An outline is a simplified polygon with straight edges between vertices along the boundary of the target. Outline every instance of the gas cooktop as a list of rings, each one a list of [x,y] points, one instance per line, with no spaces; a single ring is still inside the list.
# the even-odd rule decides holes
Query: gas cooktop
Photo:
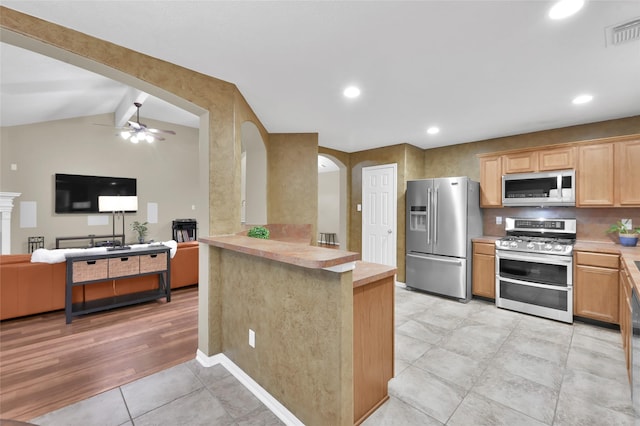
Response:
[[[534,253],[544,253],[568,256],[572,254],[576,233],[576,219],[540,219],[518,218],[506,218],[505,223],[505,228],[507,236],[496,241],[496,248],[502,250],[509,250]]]

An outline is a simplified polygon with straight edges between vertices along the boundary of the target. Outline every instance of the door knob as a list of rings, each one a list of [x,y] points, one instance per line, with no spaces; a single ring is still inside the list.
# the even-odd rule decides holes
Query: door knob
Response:
[[[392,231],[390,228],[388,231],[388,234],[391,234],[392,232]]]

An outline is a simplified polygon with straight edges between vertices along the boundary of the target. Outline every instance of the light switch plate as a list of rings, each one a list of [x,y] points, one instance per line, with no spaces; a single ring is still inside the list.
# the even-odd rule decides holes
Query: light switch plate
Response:
[[[502,217],[500,216],[496,216],[496,223],[497,225],[501,225],[503,221],[502,222]]]
[[[255,332],[251,329],[249,329],[249,345],[253,348],[255,348]]]

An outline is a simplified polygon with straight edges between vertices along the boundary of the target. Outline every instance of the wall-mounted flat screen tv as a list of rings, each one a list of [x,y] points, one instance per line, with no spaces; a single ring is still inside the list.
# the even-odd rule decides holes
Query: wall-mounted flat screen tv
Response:
[[[98,213],[98,196],[137,196],[137,185],[136,178],[109,177],[62,174],[55,174],[55,213],[83,213],[87,214]]]

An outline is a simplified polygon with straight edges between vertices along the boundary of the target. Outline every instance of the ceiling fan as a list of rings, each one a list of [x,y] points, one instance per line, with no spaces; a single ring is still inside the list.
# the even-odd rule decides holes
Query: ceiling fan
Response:
[[[128,126],[123,128],[119,135],[124,139],[130,141],[133,143],[137,143],[141,141],[146,141],[151,144],[155,140],[164,140],[164,138],[158,134],[169,134],[176,135],[175,131],[169,130],[161,130],[152,128],[148,128],[144,123],[140,123],[139,112],[142,104],[138,102],[133,102],[137,109],[136,116],[136,121],[128,121]]]

